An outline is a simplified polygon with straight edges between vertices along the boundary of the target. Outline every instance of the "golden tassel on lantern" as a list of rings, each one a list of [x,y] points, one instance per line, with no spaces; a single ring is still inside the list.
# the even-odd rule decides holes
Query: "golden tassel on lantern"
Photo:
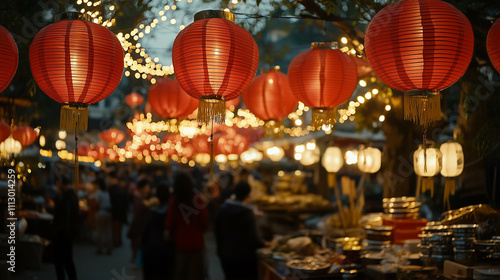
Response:
[[[440,106],[440,96],[439,92],[435,92],[418,90],[409,90],[404,95],[404,119],[409,120],[424,127],[427,127],[431,124],[438,121],[442,118],[442,114]]]
[[[445,181],[445,186],[443,200],[443,205],[447,205],[448,209],[449,211],[450,209],[450,202],[449,200],[450,196],[455,195],[455,179],[453,178],[446,178]]]
[[[432,198],[434,195],[434,179],[431,177],[422,177],[421,184],[422,184],[421,191],[423,193],[425,193],[428,189],[430,192]]]
[[[88,126],[88,106],[84,104],[73,105],[71,104],[66,104],[61,107],[60,122],[60,130],[73,131],[76,129],[79,130],[87,130]]]
[[[279,120],[267,120],[269,121],[265,121],[264,128],[264,138],[282,138],[283,136],[282,122]]]
[[[208,96],[203,96],[199,99],[198,116],[198,121],[202,123],[209,124],[212,120],[220,124],[224,123],[225,119],[225,112],[226,110],[224,97],[217,95],[206,95]]]
[[[315,130],[321,130],[321,129],[323,125],[327,125],[333,127],[336,121],[336,112],[337,112],[335,107],[318,107],[312,109],[312,116],[311,125],[314,131]]]

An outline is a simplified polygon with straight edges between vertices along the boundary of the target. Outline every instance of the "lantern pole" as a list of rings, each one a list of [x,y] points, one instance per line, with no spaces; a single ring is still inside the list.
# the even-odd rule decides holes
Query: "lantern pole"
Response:
[[[75,147],[74,154],[75,162],[74,160],[75,168],[74,172],[75,174],[74,183],[75,187],[75,191],[77,191],[79,187],[79,167],[78,148],[78,138],[77,134],[78,130],[78,118],[76,118],[75,123]]]

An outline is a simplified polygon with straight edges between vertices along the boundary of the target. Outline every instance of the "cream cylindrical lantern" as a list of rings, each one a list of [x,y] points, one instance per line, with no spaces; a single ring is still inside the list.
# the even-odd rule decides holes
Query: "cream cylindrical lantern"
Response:
[[[379,171],[381,166],[381,152],[379,149],[371,147],[361,147],[358,152],[358,156],[357,165],[361,172],[366,173],[375,173]]]
[[[445,188],[444,193],[443,204],[445,204],[450,208],[449,196],[455,194],[455,181],[454,177],[458,176],[463,172],[464,166],[464,155],[462,147],[459,143],[450,141],[441,145],[440,150],[442,154],[442,165],[441,174],[445,179]]]
[[[442,168],[442,155],[440,151],[436,148],[429,147],[425,148],[421,145],[419,145],[419,148],[415,151],[413,156],[414,164],[414,170],[417,175],[422,177],[422,185],[421,192],[423,193],[428,190],[432,191],[431,192],[431,197],[433,197],[434,191],[434,187],[433,176],[438,175]]]

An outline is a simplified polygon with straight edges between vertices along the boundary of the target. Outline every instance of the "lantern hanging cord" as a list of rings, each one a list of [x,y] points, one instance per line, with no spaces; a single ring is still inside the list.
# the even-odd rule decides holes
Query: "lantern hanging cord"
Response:
[[[78,138],[77,134],[78,130],[78,118],[76,118],[75,121],[75,149],[74,156],[75,158],[74,165],[75,163],[74,178],[75,176],[74,180],[75,190],[78,190],[79,186],[79,167],[78,148]]]

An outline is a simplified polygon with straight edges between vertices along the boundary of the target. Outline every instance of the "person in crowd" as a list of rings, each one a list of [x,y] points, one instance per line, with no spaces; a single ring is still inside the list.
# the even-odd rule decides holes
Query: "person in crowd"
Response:
[[[195,187],[193,182],[188,174],[183,172],[177,172],[174,176],[173,180],[174,196],[169,202],[167,213],[166,228],[174,240],[176,249],[175,258],[174,279],[181,280],[189,279],[192,280],[201,280],[206,278],[207,271],[205,259],[205,246],[204,233],[209,225],[209,217],[204,198],[199,195],[195,195]]]
[[[171,269],[173,266],[173,244],[164,238],[165,223],[167,210],[167,204],[169,197],[169,186],[164,182],[157,184],[156,191],[156,196],[159,201],[159,206],[151,206],[151,214],[148,222],[146,226],[144,234],[142,238],[142,260],[143,280],[165,280],[171,278]]]
[[[112,250],[112,230],[111,201],[109,191],[108,193],[106,182],[102,179],[96,180],[97,189],[95,193],[96,222],[97,242],[97,249],[96,254],[101,255],[104,249],[106,254],[111,254]]]
[[[130,199],[128,191],[128,179],[125,177],[120,177],[115,184],[110,185],[109,190],[110,197],[111,201],[112,227],[113,243],[114,247],[120,247],[122,244],[122,229],[124,224],[127,224],[127,215],[129,203]],[[110,173],[111,178],[115,173]],[[112,178],[110,181],[111,182],[115,181]]]
[[[136,189],[134,193],[133,200],[133,217],[128,230],[127,237],[131,239],[132,257],[132,266],[135,267],[137,259],[138,252],[141,245],[142,238],[150,215],[150,206],[158,205],[159,201],[158,198],[154,197],[148,198],[150,190],[149,180],[143,179],[137,182]]]
[[[251,190],[250,186],[247,182],[241,181],[235,186],[234,193],[234,199],[227,199],[221,207],[220,211],[215,224],[215,230],[217,249],[217,253],[221,262],[224,273],[227,280],[243,280],[257,279],[257,261],[256,250],[264,246],[264,244],[258,237],[255,218],[252,209],[245,205],[248,199]]]
[[[244,168],[242,168],[239,173],[238,175],[238,179],[237,183],[242,182],[248,182],[249,180],[250,173],[248,169]]]
[[[73,259],[73,247],[72,242],[78,231],[78,224],[79,208],[78,199],[75,192],[71,187],[68,179],[64,177],[57,182],[57,194],[54,207],[54,237],[53,241],[54,251],[54,261],[57,279],[62,280],[66,279],[66,275],[68,280],[76,280],[77,278],[76,268]]]

